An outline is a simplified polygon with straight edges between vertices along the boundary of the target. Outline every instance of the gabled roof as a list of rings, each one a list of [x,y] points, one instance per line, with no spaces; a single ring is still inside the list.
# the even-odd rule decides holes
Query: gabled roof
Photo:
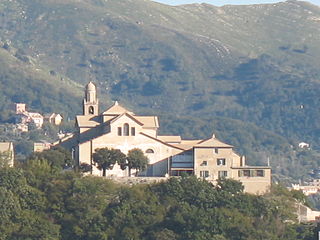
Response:
[[[48,114],[44,114],[44,118],[52,118],[56,116],[56,114],[54,113],[46,113]]]
[[[97,116],[87,115],[80,115],[76,116],[76,123],[77,123],[79,127],[94,127],[99,125],[100,123],[99,119],[101,119]]]
[[[134,116],[136,115],[132,116],[135,118],[142,123],[143,123],[143,127],[146,128],[159,128],[158,117],[156,116]]]
[[[101,114],[104,115],[104,120],[105,122],[111,120],[111,122],[116,121],[119,117],[124,115],[125,114],[135,121],[141,125],[145,128],[157,128],[159,127],[158,118],[157,116],[137,116],[132,112],[123,107],[116,101],[113,106],[112,106],[104,112]],[[113,116],[108,119],[107,116]],[[112,118],[115,116],[117,116],[116,118]]]
[[[185,150],[189,150],[191,149],[200,142],[202,141],[200,140],[181,140],[181,142],[176,144],[173,144],[173,145],[183,149]]]
[[[117,101],[116,101],[113,106],[112,106],[104,112],[103,111],[102,115],[119,115],[127,112],[128,113],[133,114],[133,113],[129,111],[120,105],[119,105]]]
[[[163,144],[167,146],[181,150],[186,150],[176,145],[167,143],[162,141],[161,140],[148,135],[149,134],[146,134],[142,132],[140,132],[140,134],[154,140]]]
[[[55,114],[55,118],[59,118],[58,117],[62,119],[63,119],[62,115],[58,113],[59,114]]]
[[[62,118],[62,116],[58,113],[59,114],[53,113],[46,113],[48,114],[44,114],[44,118],[49,118],[47,119],[54,118],[58,118],[56,117]]]
[[[229,148],[233,148],[233,146],[222,142],[213,136],[213,137],[209,139],[203,140],[196,145],[194,146],[197,147],[216,147]]]
[[[124,116],[127,116],[128,117],[135,122],[142,126],[144,124],[138,120],[135,116],[133,116],[130,114],[126,112],[116,117],[110,121],[112,123],[116,121]]]

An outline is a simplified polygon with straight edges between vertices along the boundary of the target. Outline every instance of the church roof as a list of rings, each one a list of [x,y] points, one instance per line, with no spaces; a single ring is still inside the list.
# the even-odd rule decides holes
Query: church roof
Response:
[[[171,143],[180,143],[181,141],[181,136],[157,136],[157,138],[164,142]]]
[[[142,123],[144,128],[157,128],[159,127],[158,118],[157,116],[132,116],[135,118],[140,122]]]
[[[80,115],[76,116],[76,121],[79,127],[94,127],[99,125],[100,123],[99,118],[97,116],[87,115]]]
[[[116,101],[113,106],[112,106],[104,112],[103,111],[103,115],[118,115],[128,112],[126,113],[134,114],[123,107]]]
[[[145,128],[158,128],[159,126],[158,117],[156,116],[137,116],[132,112],[123,107],[116,101],[111,107],[101,114],[104,115],[104,121],[112,120],[113,121],[119,117],[125,114],[126,114],[131,118],[141,124]],[[108,119],[107,116],[109,115],[113,116]],[[114,116],[117,116],[117,118],[115,119]]]
[[[143,123],[139,121],[136,117],[131,115],[131,114],[124,112],[126,113],[124,113],[120,115],[119,115],[111,120],[111,123],[116,121],[122,117],[125,116],[129,117],[131,119],[140,125],[143,125]]]
[[[202,141],[200,140],[181,140],[181,142],[176,144],[172,144],[174,145],[185,150],[189,150],[191,149],[200,142]]]
[[[155,138],[149,135],[142,132],[140,132],[140,134],[154,140],[163,144],[167,146],[181,150],[186,150],[182,148],[175,144],[166,143],[166,142],[159,140],[161,139]]]
[[[228,144],[222,142],[213,136],[213,137],[209,139],[203,140],[196,145],[194,146],[197,147],[217,147],[230,148],[234,147],[232,145],[228,145]]]

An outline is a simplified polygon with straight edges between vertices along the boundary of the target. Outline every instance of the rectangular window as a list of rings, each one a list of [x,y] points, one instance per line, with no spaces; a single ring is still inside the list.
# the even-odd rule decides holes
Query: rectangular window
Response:
[[[259,177],[264,177],[264,170],[256,170],[256,176]]]
[[[217,161],[217,165],[220,166],[226,165],[226,159],[224,158],[218,158]]]
[[[200,177],[205,178],[209,177],[209,171],[200,171]]]
[[[118,136],[122,136],[122,128],[120,127],[118,127]]]
[[[250,170],[239,170],[238,175],[240,177],[251,177],[252,175],[252,174]]]
[[[220,153],[219,152],[218,148],[214,148],[214,153],[216,154]]]
[[[239,170],[238,174],[240,178],[241,177],[264,177],[265,175],[265,171],[263,170]]]
[[[135,127],[131,127],[131,136],[135,136]]]
[[[207,166],[207,161],[203,161],[200,165],[201,166]]]
[[[251,175],[251,171],[249,170],[243,170],[243,176],[250,177]]]
[[[228,176],[228,172],[226,171],[218,171],[218,177],[221,178],[226,178]]]

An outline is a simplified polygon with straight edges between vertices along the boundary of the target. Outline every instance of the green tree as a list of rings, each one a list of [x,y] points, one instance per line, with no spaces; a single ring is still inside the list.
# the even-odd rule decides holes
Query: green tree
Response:
[[[155,240],[176,240],[177,238],[177,234],[173,231],[166,228],[165,228],[163,229],[162,229],[156,232],[153,232],[151,235],[150,240],[152,239]]]
[[[136,175],[141,171],[142,171],[146,170],[148,162],[148,158],[146,157],[141,149],[135,148],[131,150],[130,150],[127,155],[127,164],[129,171],[129,176],[131,176],[131,169],[136,169],[137,171]]]
[[[46,189],[48,184],[51,180],[53,178],[61,172],[60,169],[54,168],[52,168],[48,161],[45,159],[33,159],[28,161],[23,165],[24,173],[28,182],[31,186],[35,187],[43,191]]]
[[[244,188],[244,187],[241,182],[237,181],[238,180],[228,179],[223,179],[223,178],[218,180],[217,188],[223,191],[234,194],[241,193],[243,192]]]
[[[74,161],[73,160],[70,152],[65,149],[61,147],[54,147],[54,148],[40,152],[36,152],[32,154],[28,157],[28,161],[37,160],[47,160],[51,167],[56,168],[72,167],[74,165]]]
[[[25,179],[23,170],[16,168],[1,168],[0,172],[0,230],[1,234],[0,239],[14,239],[18,240],[27,239],[36,239],[59,240],[59,226],[46,214],[47,203],[45,194],[39,190],[29,185],[26,178]]]
[[[93,171],[92,170],[92,166],[89,164],[85,163],[81,163],[79,167],[80,172],[85,173]]]
[[[157,225],[161,223],[164,219],[166,210],[162,204],[160,204],[159,199],[154,193],[152,193],[147,185],[137,185],[131,188],[123,188],[117,199],[108,209],[105,214],[108,217],[111,224],[110,229],[112,229],[111,238],[109,239],[137,240],[146,239],[145,236],[150,236],[149,231],[155,229]]]
[[[56,200],[64,203],[64,212],[58,220],[62,227],[62,239],[75,239],[82,240],[107,239],[108,235],[108,225],[107,218],[103,215],[108,206],[109,202],[113,199],[115,193],[117,193],[119,185],[100,177],[87,176],[85,177],[74,177],[71,182],[71,185],[67,186],[67,191],[70,194],[63,194],[64,189],[60,189],[54,185],[52,187],[57,189],[58,197],[61,193],[64,199],[56,198]],[[60,210],[61,209],[57,209],[59,214]]]
[[[108,169],[112,169],[116,163],[116,162],[121,163],[123,163],[125,160],[126,156],[118,149],[98,148],[100,149],[96,149],[95,153],[93,153],[93,161],[98,164],[98,168],[101,170],[103,170],[103,176],[106,176],[106,170]]]

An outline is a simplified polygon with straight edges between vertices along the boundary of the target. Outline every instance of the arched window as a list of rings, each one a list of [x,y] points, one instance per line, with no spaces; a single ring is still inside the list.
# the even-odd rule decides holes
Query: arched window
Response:
[[[154,153],[154,150],[152,149],[148,149],[147,148],[146,153]]]
[[[126,122],[123,126],[123,135],[125,136],[129,136],[129,124],[127,123]]]
[[[91,106],[89,108],[89,114],[94,114],[94,108],[95,107]]]

